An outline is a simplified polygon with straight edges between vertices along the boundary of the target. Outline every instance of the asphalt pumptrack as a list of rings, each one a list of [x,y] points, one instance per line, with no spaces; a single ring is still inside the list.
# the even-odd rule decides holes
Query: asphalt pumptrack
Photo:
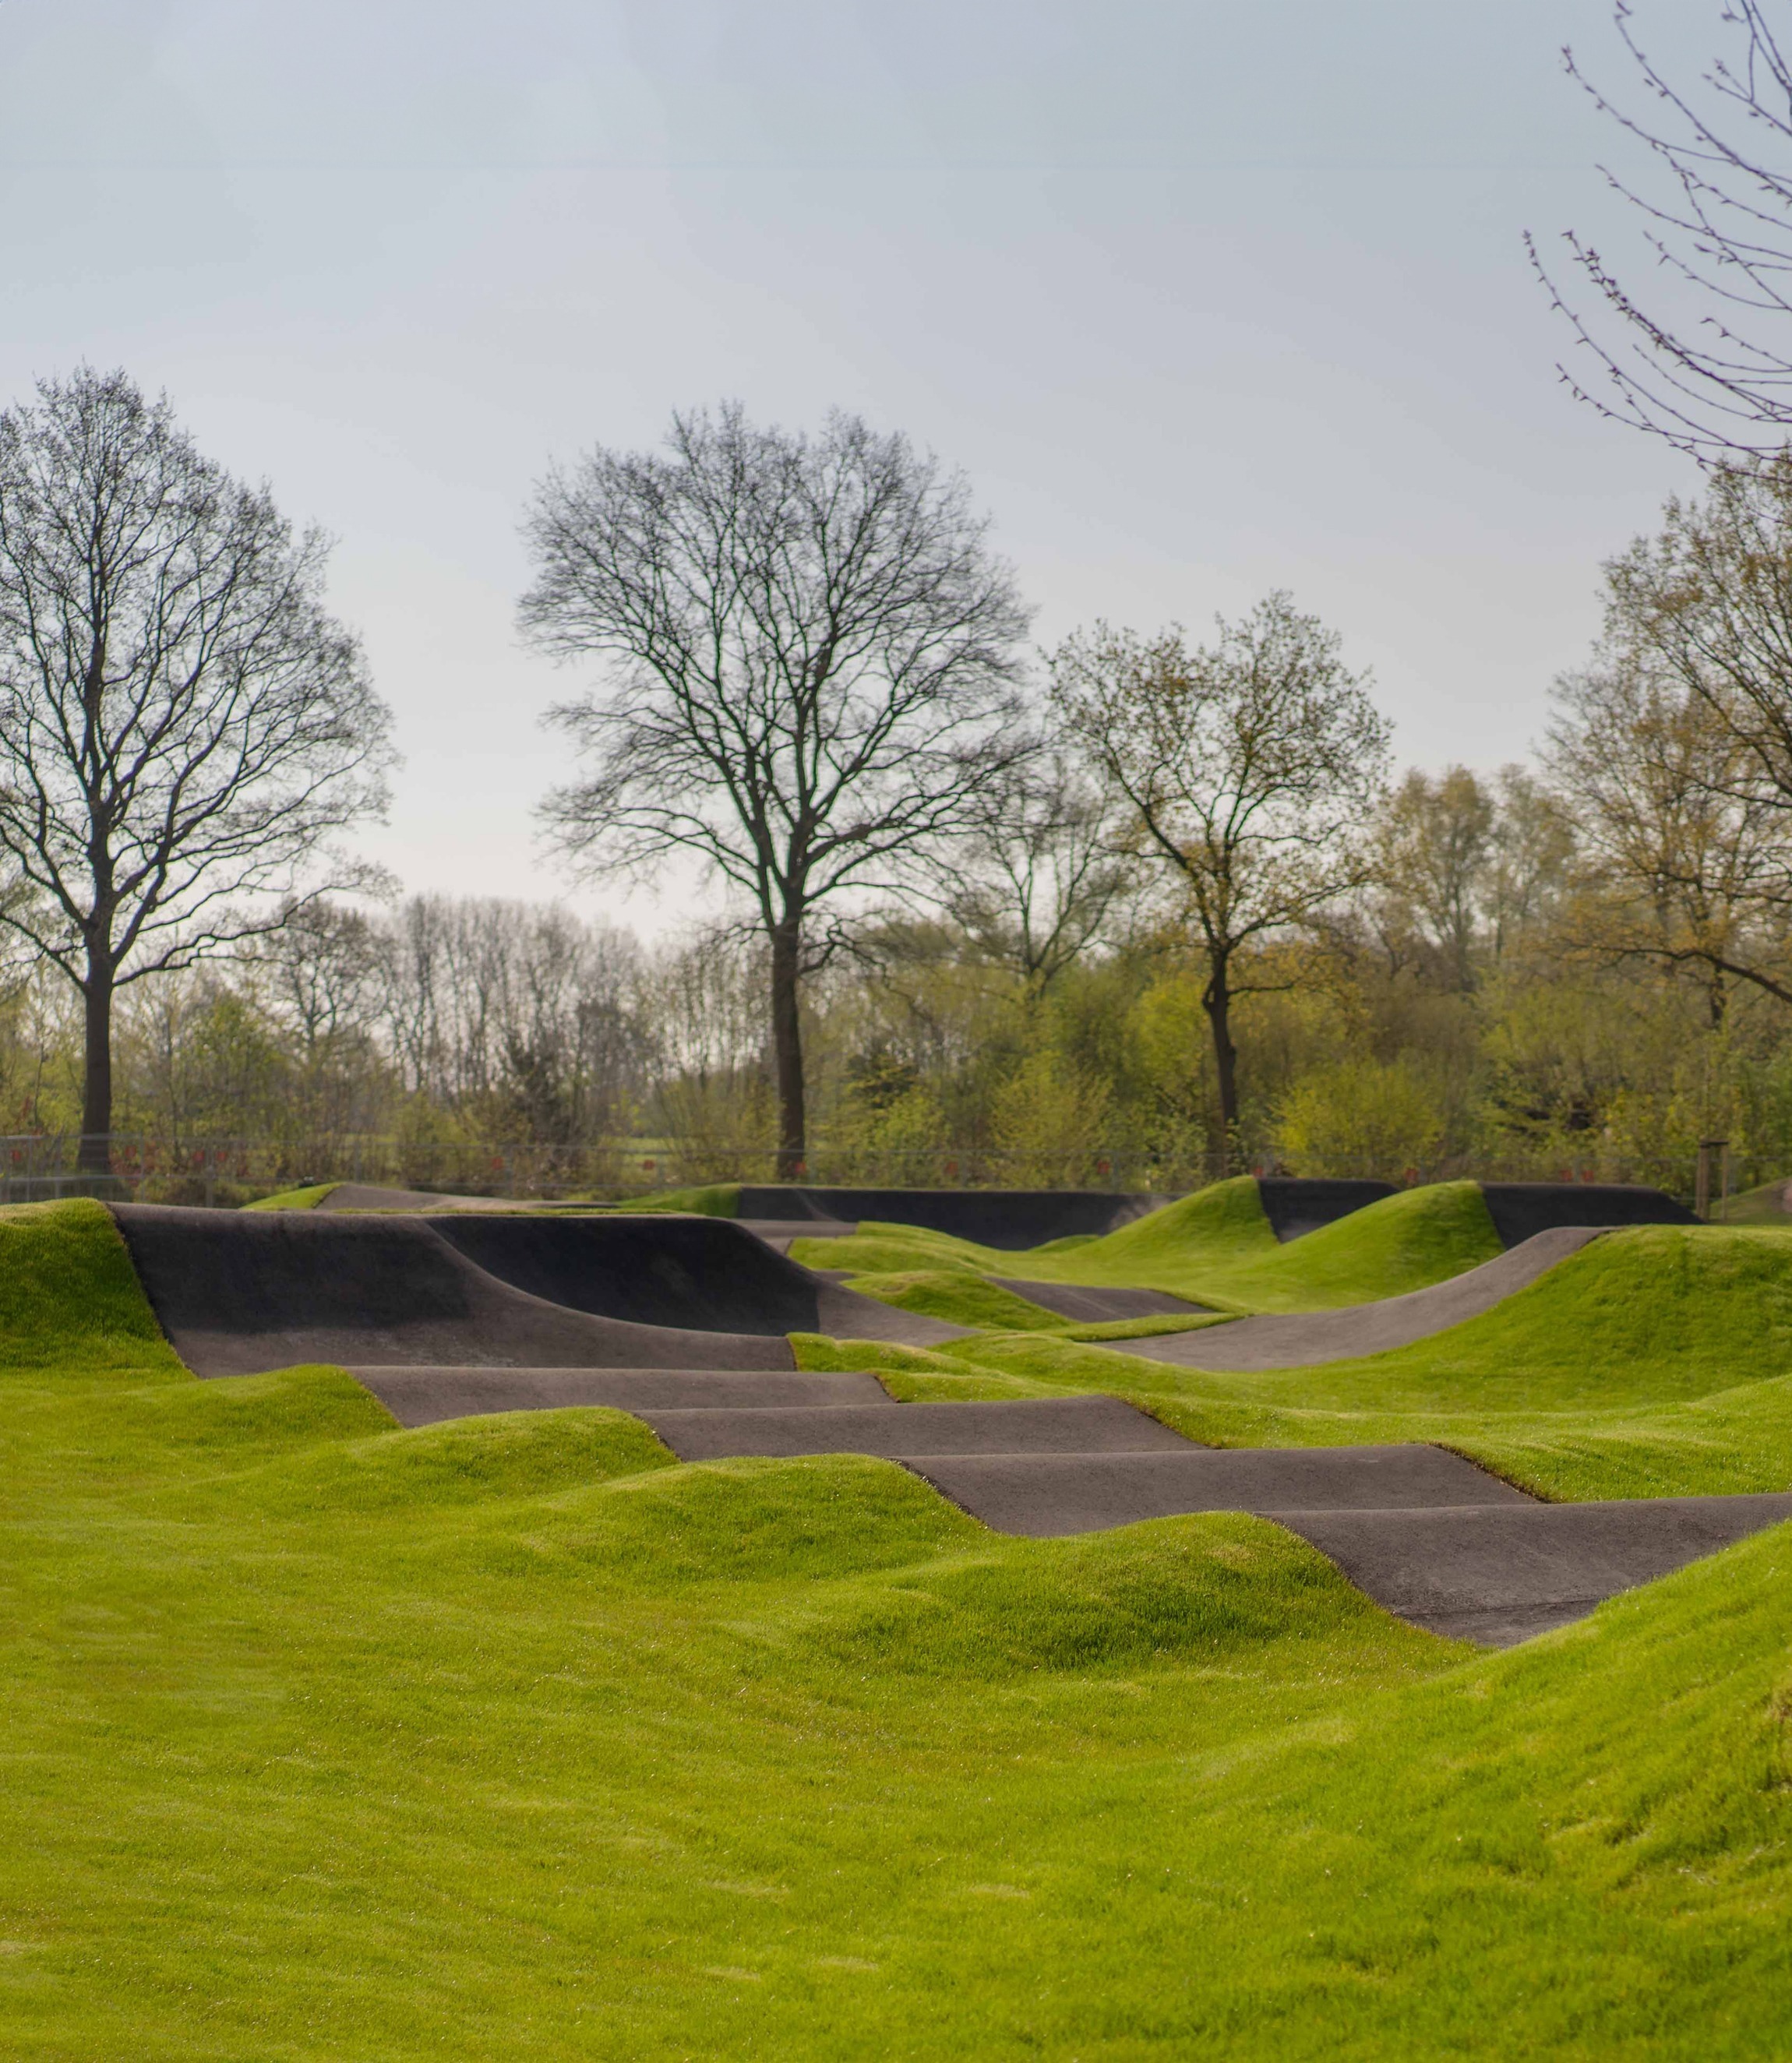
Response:
[[[602,1405],[634,1414],[683,1462],[852,1453],[899,1463],[995,1531],[1049,1538],[1202,1511],[1246,1512],[1298,1534],[1388,1611],[1434,1632],[1504,1647],[1584,1616],[1601,1601],[1792,1517],[1792,1493],[1548,1504],[1440,1446],[1220,1448],[1199,1446],[1121,1397],[1097,1394],[997,1401],[894,1402],[875,1373],[803,1372],[790,1340],[796,1333],[926,1347],[967,1337],[967,1329],[881,1304],[783,1253],[791,1237],[851,1233],[861,1220],[916,1224],[1015,1253],[1053,1239],[1109,1232],[1170,1200],[1051,1192],[742,1189],[737,1219],[644,1212],[590,1215],[344,1184],[319,1209],[241,1212],[118,1204],[113,1211],[152,1308],[177,1353],[202,1378],[250,1374],[312,1362],[344,1366],[407,1428],[489,1414]],[[1126,1353],[1214,1370],[1301,1367],[1411,1343],[1488,1309],[1616,1225],[1691,1221],[1670,1200],[1648,1190],[1488,1184],[1483,1192],[1505,1253],[1432,1289],[1342,1309],[1241,1318],[1202,1329],[1126,1339]],[[1391,1192],[1385,1184],[1263,1180],[1260,1200],[1278,1241],[1296,1239]],[[1085,1321],[1198,1309],[1165,1293],[1047,1284],[997,1277],[1041,1306]]]

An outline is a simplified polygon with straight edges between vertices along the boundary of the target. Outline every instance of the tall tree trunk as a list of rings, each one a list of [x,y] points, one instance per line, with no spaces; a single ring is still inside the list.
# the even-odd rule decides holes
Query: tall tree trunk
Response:
[[[785,1181],[798,1180],[803,1172],[806,1157],[805,1081],[799,1006],[800,931],[798,924],[787,922],[773,927],[770,933],[771,1030],[778,1104],[779,1136],[776,1164],[777,1179]]]
[[[1218,1175],[1222,1178],[1230,1172],[1230,1154],[1238,1120],[1237,1052],[1230,1029],[1230,993],[1228,957],[1215,955],[1202,1000],[1211,1027],[1219,1097],[1219,1127],[1213,1144],[1213,1157]]]
[[[85,1023],[85,1060],[82,1132],[77,1169],[83,1173],[107,1174],[111,1172],[110,1142],[113,1101],[111,1031],[115,970],[106,959],[90,952],[87,979],[83,984]]]

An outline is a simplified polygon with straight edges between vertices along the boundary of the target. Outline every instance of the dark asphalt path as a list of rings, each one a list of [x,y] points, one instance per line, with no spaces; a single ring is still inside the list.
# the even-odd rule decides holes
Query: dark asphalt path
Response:
[[[1249,1317],[1190,1332],[1112,1342],[1117,1349],[1162,1362],[1220,1372],[1262,1370],[1310,1366],[1380,1353],[1425,1339],[1492,1309],[1602,1236],[1602,1228],[1563,1227],[1537,1233],[1508,1253],[1444,1282],[1400,1297],[1323,1311]]]
[[[363,1216],[309,1212],[253,1212],[123,1204],[111,1207],[147,1297],[177,1353],[199,1376],[237,1375],[304,1364],[749,1369],[795,1369],[787,1332],[809,1330],[922,1345],[960,1337],[964,1329],[865,1299],[777,1255],[729,1221],[695,1218]]]
[[[1444,1449],[1424,1445],[1288,1449],[1209,1449],[1184,1442],[1174,1451],[1135,1454],[1037,1455],[1012,1452],[900,1456],[953,1502],[998,1531],[1044,1538],[1103,1530],[1146,1519],[1205,1511],[1368,1509],[1380,1511],[1460,1505],[1533,1506],[1526,1494]]]
[[[1432,1631],[1494,1647],[1508,1646],[1585,1616],[1606,1599],[1659,1578],[1792,1517],[1792,1493],[1390,1512],[1361,1510],[1262,1512],[1307,1539],[1385,1609]]]
[[[348,1370],[385,1405],[403,1426],[415,1427],[471,1416],[594,1405],[613,1407],[643,1416],[650,1410],[706,1410],[738,1412],[741,1408],[888,1405],[888,1395],[874,1375],[866,1373],[826,1373],[636,1369],[499,1368],[352,1366]]]
[[[1118,1398],[1095,1395],[1053,1399],[904,1404],[840,1405],[822,1408],[642,1410],[640,1414],[681,1460],[698,1461],[738,1455],[783,1456],[848,1452],[904,1459],[932,1455],[1067,1455],[1077,1467],[1101,1454],[1188,1456],[1190,1444],[1168,1427]]]

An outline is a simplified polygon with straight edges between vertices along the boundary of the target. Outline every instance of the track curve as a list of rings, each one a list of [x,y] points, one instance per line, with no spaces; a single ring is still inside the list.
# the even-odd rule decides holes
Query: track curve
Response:
[[[1245,1317],[1191,1332],[1142,1337],[1120,1343],[1129,1353],[1158,1361],[1215,1372],[1244,1372],[1308,1366],[1354,1359],[1416,1342],[1484,1313],[1603,1236],[1604,1227],[1566,1226],[1537,1233],[1495,1259],[1438,1285],[1378,1302],[1323,1311]]]
[[[246,1374],[301,1364],[794,1369],[787,1331],[828,1331],[922,1345],[961,1336],[963,1329],[892,1309],[811,1275],[727,1221],[244,1212],[124,1204],[111,1207],[151,1306],[177,1353],[200,1376]],[[659,1267],[643,1273],[642,1241],[629,1229],[647,1223]]]

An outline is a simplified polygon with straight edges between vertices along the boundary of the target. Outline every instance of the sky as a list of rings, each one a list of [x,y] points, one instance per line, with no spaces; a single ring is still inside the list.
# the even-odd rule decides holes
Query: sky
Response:
[[[1570,341],[1528,270],[1521,237],[1578,227],[1621,253],[1635,239],[1597,170],[1638,160],[1561,70],[1563,42],[1635,103],[1605,0],[1512,0],[1477,9],[1419,0],[0,0],[0,404],[85,360],[166,392],[203,449],[333,535],[332,605],[362,633],[404,757],[389,822],[358,842],[409,889],[560,899],[652,933],[703,907],[701,884],[673,875],[658,895],[570,883],[540,842],[531,811],[569,765],[540,714],[583,685],[519,645],[514,601],[529,578],[518,517],[544,468],[594,445],[650,446],[674,410],[738,397],[753,416],[800,428],[841,405],[961,466],[1032,601],[1041,648],[1089,620],[1199,632],[1280,587],[1340,632],[1351,662],[1372,670],[1402,763],[1489,768],[1524,756],[1547,720],[1549,686],[1597,631],[1599,565],[1693,483],[1685,461],[1577,404],[1556,375]],[[1665,58],[1693,70],[1720,48],[1720,0],[1637,0],[1637,21]]]

